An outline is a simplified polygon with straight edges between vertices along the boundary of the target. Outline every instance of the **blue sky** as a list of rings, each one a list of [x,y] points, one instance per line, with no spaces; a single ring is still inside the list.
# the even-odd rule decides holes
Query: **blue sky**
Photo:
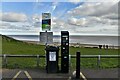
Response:
[[[33,5],[35,5],[31,2],[3,2],[2,5],[2,10],[3,14],[5,12],[12,12],[21,13],[30,14],[28,15],[33,14],[33,10],[32,12],[33,9]]]
[[[50,11],[51,12],[53,16],[57,16],[59,14],[57,13],[63,12],[63,16],[64,14],[64,13],[68,12],[67,11],[72,9],[80,5],[81,3],[82,5],[82,2],[78,4],[76,4],[65,2],[57,3],[56,9],[52,12],[52,8],[51,5],[52,7],[54,3],[50,2],[37,2],[39,3],[33,2],[3,2],[2,5],[2,10],[3,14],[5,12],[10,12],[23,13],[28,15],[32,15],[36,13],[36,14],[40,14],[40,16],[43,12],[47,12]],[[8,7],[9,5],[9,9]],[[56,6],[56,3],[55,4]]]
[[[25,34],[34,35],[38,35],[41,30],[42,32],[41,27],[42,13],[47,12],[51,13],[52,14],[51,19],[52,17],[52,25],[51,27],[54,34],[60,34],[60,31],[63,30],[67,30],[69,31],[71,35],[117,35],[118,33],[118,14],[117,10],[118,6],[118,0],[117,0],[114,2],[105,2],[73,2],[78,0],[74,0],[71,2],[57,2],[59,1],[53,2],[12,2],[2,2],[2,10],[0,13],[0,18],[2,18],[0,21],[2,23],[0,27],[0,34],[6,34],[15,35],[13,34],[22,35],[27,35]],[[104,10],[102,9],[105,8]]]

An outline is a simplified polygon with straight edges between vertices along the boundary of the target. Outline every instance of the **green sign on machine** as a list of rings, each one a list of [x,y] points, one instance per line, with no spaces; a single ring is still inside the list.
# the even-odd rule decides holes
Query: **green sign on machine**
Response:
[[[42,30],[45,31],[50,31],[51,29],[51,14],[49,13],[42,13]]]

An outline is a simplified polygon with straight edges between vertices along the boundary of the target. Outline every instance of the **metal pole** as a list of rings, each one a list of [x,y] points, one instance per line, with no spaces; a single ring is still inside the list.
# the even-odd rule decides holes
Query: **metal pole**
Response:
[[[45,46],[47,46],[48,40],[47,29],[46,31],[46,42]]]
[[[72,67],[71,62],[71,55],[69,55],[69,72],[71,69],[71,65]]]
[[[4,61],[3,59],[4,63],[4,66],[7,67],[7,61],[6,54],[4,54],[3,57]]]
[[[39,67],[39,55],[37,55],[37,67]]]
[[[102,56],[98,55],[98,61],[97,65],[98,63],[98,68],[100,68],[100,57]]]
[[[80,52],[76,52],[76,79],[80,79]]]

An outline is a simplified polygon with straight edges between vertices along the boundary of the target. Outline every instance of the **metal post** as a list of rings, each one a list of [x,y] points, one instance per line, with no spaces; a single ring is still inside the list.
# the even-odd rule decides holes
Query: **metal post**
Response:
[[[40,58],[38,54],[37,56],[37,67],[39,67],[39,58]]]
[[[80,77],[80,52],[76,52],[76,79],[79,79]]]
[[[100,55],[98,55],[98,60],[97,63],[99,69],[100,67]]]
[[[72,67],[71,62],[71,55],[69,55],[69,72],[71,69],[71,65]]]
[[[46,31],[46,42],[45,46],[47,46],[48,40],[47,29]]]
[[[6,54],[3,55],[3,61],[5,62],[3,62],[5,67],[7,67],[7,61]]]

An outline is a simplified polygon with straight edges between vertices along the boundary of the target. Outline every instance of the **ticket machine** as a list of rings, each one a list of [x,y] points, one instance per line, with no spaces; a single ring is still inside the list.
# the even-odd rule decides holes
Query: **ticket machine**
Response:
[[[69,71],[69,32],[67,31],[61,31],[61,72],[64,73],[68,73]]]

